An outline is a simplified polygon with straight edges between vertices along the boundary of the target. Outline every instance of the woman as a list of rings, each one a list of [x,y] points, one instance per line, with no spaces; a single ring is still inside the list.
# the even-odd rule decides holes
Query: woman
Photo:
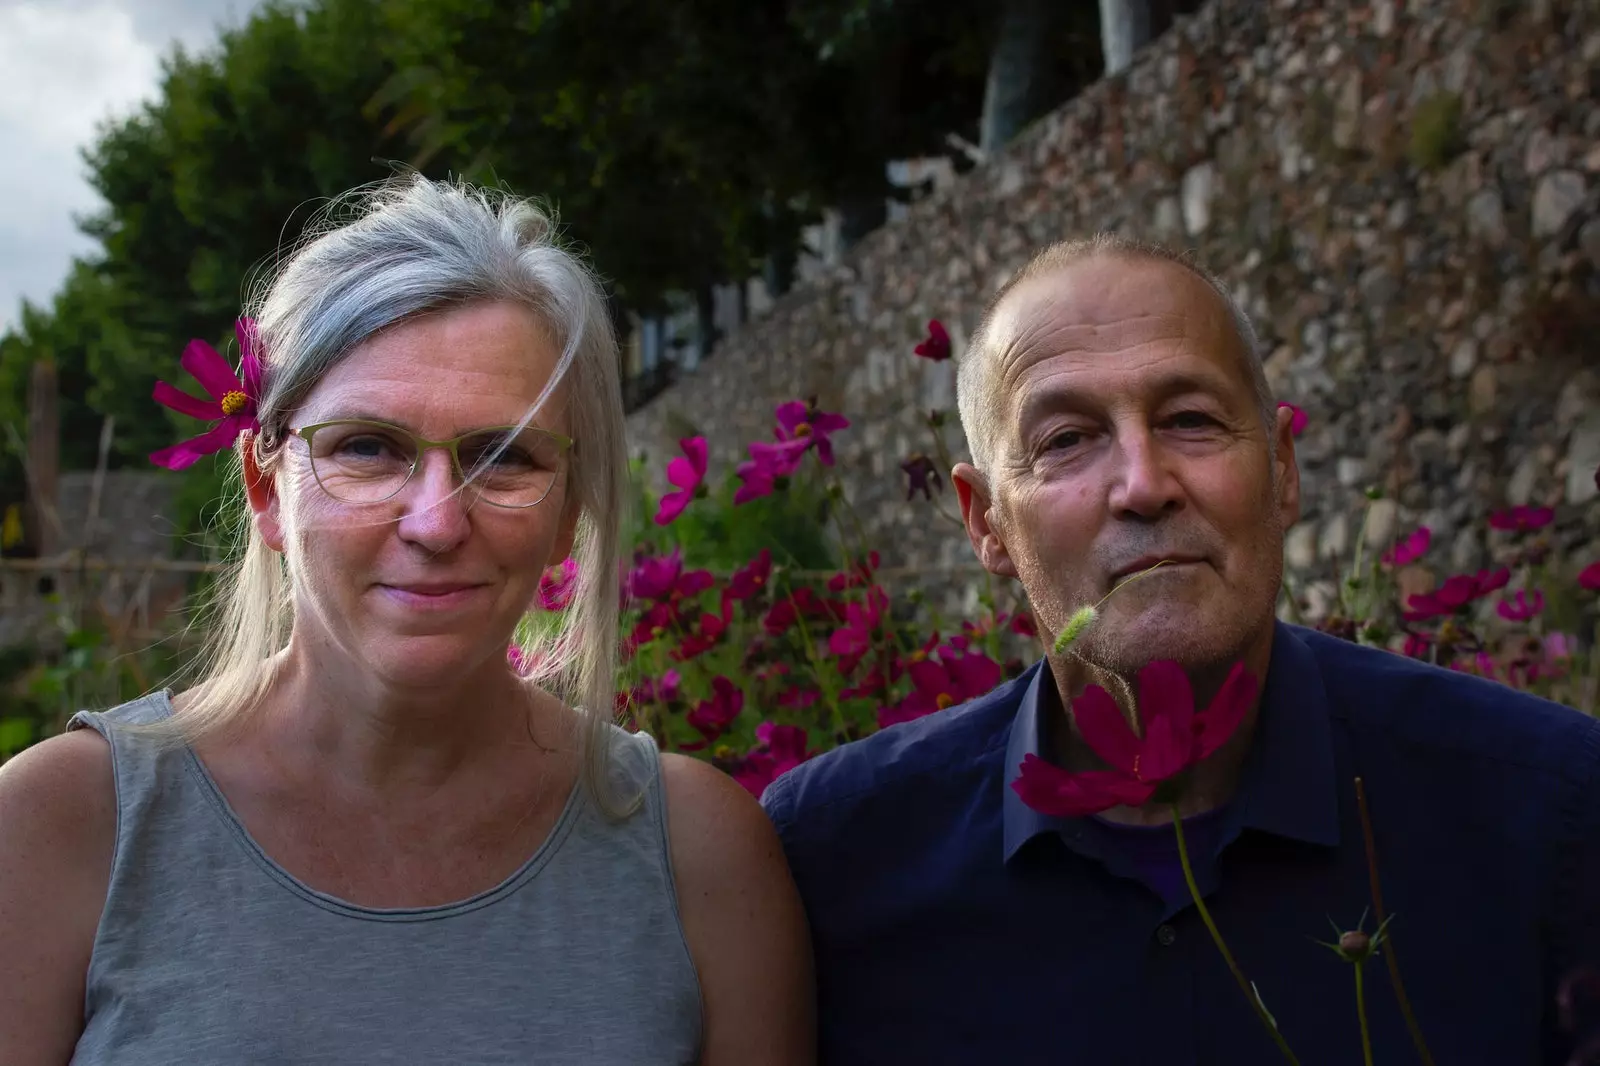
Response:
[[[752,797],[722,774],[613,726],[619,523],[627,471],[615,341],[593,276],[555,243],[548,220],[528,204],[412,177],[369,196],[358,218],[311,241],[289,262],[242,330],[243,380],[189,352],[185,359],[221,407],[157,388],[168,405],[228,416],[210,435],[155,457],[179,466],[244,426],[237,440],[249,531],[200,684],[73,720],[72,729],[7,763],[0,780],[0,1061],[10,1066],[264,1062],[795,1064],[812,1061],[811,975],[805,921],[773,831]],[[547,566],[570,555],[578,573],[572,607],[508,659],[507,648]]]

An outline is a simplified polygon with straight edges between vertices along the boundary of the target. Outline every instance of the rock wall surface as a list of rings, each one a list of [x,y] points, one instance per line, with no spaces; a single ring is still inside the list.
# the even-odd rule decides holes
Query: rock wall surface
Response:
[[[1318,604],[1333,560],[1361,534],[1360,504],[1369,485],[1385,490],[1364,528],[1377,547],[1419,522],[1433,528],[1436,566],[1482,566],[1495,547],[1484,527],[1487,511],[1509,504],[1557,504],[1555,535],[1590,557],[1600,553],[1600,506],[1593,474],[1600,461],[1600,5],[1596,0],[1217,0],[1144,51],[1126,74],[1100,83],[1036,124],[996,158],[916,204],[721,345],[695,371],[629,420],[633,444],[661,467],[685,431],[707,435],[715,476],[743,459],[748,441],[770,438],[774,404],[811,395],[855,424],[834,440],[843,479],[886,563],[925,569],[968,568],[949,588],[971,587],[971,552],[962,535],[920,500],[907,504],[902,459],[931,449],[924,418],[931,408],[950,408],[952,448],[962,451],[954,409],[954,361],[933,364],[910,354],[932,317],[949,326],[957,358],[988,296],[1037,249],[1051,241],[1109,229],[1184,247],[1221,275],[1256,321],[1278,397],[1306,407],[1311,424],[1298,443],[1307,507],[1286,545],[1287,562]]]

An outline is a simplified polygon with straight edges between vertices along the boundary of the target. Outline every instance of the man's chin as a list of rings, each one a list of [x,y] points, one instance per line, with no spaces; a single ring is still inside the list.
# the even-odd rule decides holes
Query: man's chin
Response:
[[[1217,628],[1192,615],[1151,617],[1147,615],[1125,620],[1108,619],[1080,647],[1078,656],[1091,665],[1120,676],[1131,678],[1143,667],[1154,661],[1172,660],[1188,670],[1207,669],[1237,654],[1236,641],[1223,639]]]

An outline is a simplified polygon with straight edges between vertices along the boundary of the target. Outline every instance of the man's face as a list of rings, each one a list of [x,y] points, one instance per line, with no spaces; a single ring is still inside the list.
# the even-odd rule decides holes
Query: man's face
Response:
[[[1299,487],[1287,417],[1265,425],[1227,308],[1204,281],[1174,263],[1101,257],[1083,260],[1022,283],[1003,301],[994,324],[993,394],[997,427],[989,483],[969,468],[958,469],[963,511],[974,546],[990,571],[1020,579],[1045,632],[1057,633],[1077,607],[1098,603],[1123,579],[1164,559],[1170,562],[1105,601],[1099,621],[1074,649],[1089,662],[1127,677],[1152,659],[1174,659],[1194,671],[1219,666],[1266,646],[1280,586],[1283,531],[1298,517]]]

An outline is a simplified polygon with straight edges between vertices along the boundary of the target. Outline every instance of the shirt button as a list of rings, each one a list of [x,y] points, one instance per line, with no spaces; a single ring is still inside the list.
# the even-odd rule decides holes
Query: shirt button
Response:
[[[1162,924],[1158,929],[1156,933],[1156,937],[1159,943],[1163,946],[1169,946],[1173,945],[1176,939],[1176,931],[1170,924]]]

